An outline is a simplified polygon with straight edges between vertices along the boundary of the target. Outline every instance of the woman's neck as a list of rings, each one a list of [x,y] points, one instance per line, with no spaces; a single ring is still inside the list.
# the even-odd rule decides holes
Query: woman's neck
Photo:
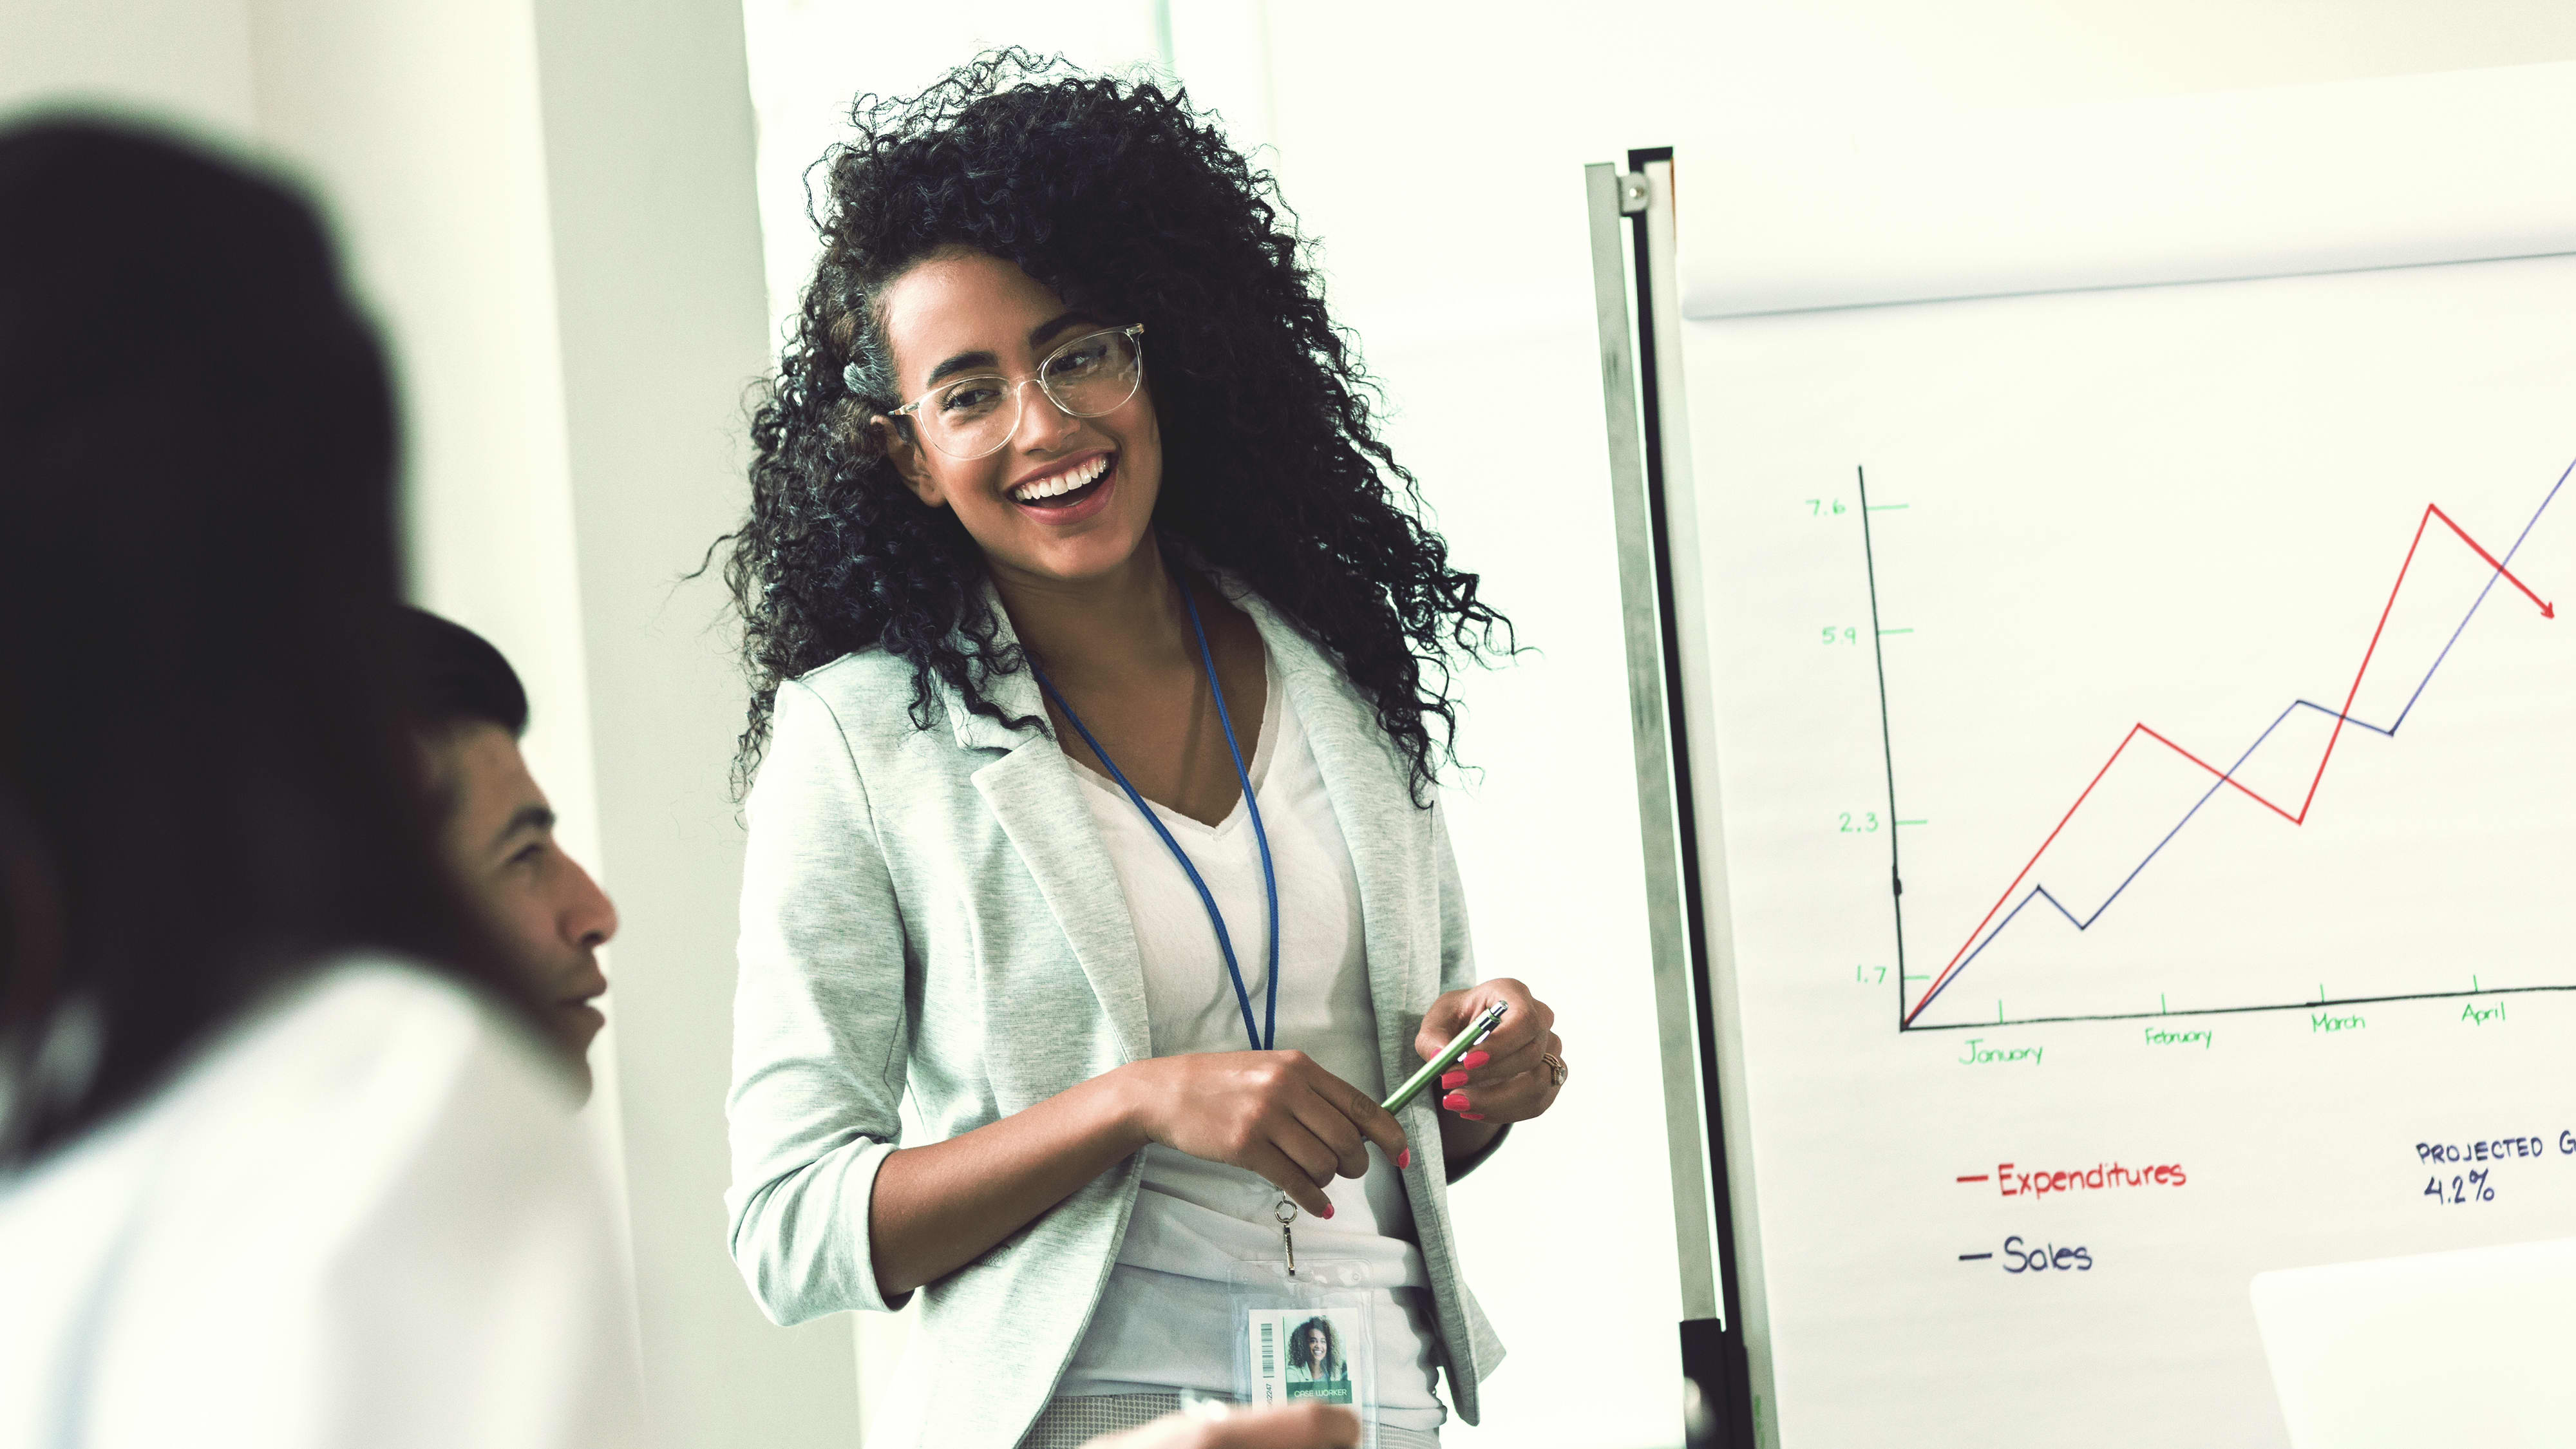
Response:
[[[994,582],[1020,642],[1059,685],[1113,683],[1180,664],[1194,668],[1195,646],[1153,532],[1148,531],[1128,560],[1112,573],[1084,580],[1063,580],[1002,568],[992,569]]]

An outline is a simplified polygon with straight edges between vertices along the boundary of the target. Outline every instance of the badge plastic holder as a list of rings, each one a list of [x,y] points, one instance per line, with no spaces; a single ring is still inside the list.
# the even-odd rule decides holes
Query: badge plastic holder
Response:
[[[1283,1260],[1238,1261],[1231,1275],[1230,1294],[1238,1399],[1255,1410],[1315,1399],[1352,1409],[1362,1423],[1362,1449],[1376,1449],[1376,1358],[1373,1338],[1375,1293],[1364,1287],[1366,1268],[1355,1260],[1298,1256],[1293,1273]]]

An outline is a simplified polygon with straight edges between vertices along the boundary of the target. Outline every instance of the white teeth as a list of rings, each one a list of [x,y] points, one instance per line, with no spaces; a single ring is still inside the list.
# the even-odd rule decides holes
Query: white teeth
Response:
[[[1063,473],[1048,476],[1023,485],[1013,491],[1015,500],[1026,502],[1057,496],[1085,486],[1099,478],[1106,470],[1111,460],[1110,455],[1101,455]]]

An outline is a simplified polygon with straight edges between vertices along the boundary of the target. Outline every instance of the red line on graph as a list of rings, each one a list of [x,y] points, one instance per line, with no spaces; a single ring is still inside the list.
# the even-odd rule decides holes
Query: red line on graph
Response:
[[[1975,1175],[1959,1175],[1956,1180],[1960,1183],[1985,1182],[1990,1180],[1990,1174],[1979,1174]]]
[[[2554,606],[2536,594],[2436,504],[2428,503],[2416,530],[2306,793],[2294,814],[2140,721],[2135,723],[2090,782],[1902,1021],[1909,1026],[1958,969],[1970,950],[2124,752],[2139,735],[2144,734],[2296,826],[2304,824],[2351,709],[2429,524],[2437,518],[2504,579],[2537,605],[2545,618],[2555,618]]]

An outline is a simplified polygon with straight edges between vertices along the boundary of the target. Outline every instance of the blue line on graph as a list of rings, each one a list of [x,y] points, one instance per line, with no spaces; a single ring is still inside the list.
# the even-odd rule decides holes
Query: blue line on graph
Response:
[[[2031,903],[2043,899],[2080,932],[2087,931],[2214,796],[2230,782],[2224,778],[2217,780],[2094,910],[2080,919],[2039,882],[2004,916],[1911,1014],[1919,1017]],[[2383,727],[2347,714],[2340,716],[2347,722],[2393,739],[2504,571],[2498,569],[2489,578],[2393,722]],[[2231,779],[2276,730],[2302,707],[2336,718],[2337,710],[2300,698],[2282,711],[2226,772]],[[2508,567],[2545,511],[2576,469],[2575,461],[2559,477],[2500,561]]]

